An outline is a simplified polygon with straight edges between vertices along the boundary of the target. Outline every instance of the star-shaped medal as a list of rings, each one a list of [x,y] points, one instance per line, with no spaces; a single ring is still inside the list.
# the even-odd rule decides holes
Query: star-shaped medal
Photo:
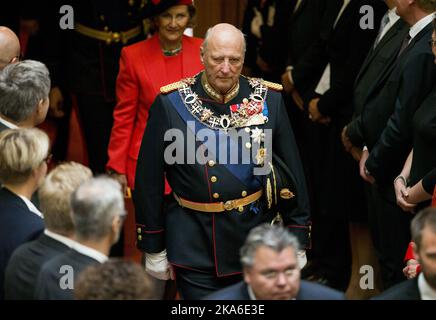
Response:
[[[256,128],[251,130],[251,138],[252,138],[254,143],[258,143],[259,144],[264,141],[265,133],[264,135],[263,130],[256,127]]]

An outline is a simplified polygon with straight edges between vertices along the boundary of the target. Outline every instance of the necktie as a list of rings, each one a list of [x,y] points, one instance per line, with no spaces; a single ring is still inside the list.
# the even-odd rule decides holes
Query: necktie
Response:
[[[400,56],[407,47],[408,46],[411,39],[411,37],[409,33],[407,33],[407,35],[404,39],[400,48],[400,50],[398,54],[398,58]]]
[[[386,12],[382,19],[381,24],[379,31],[379,32],[376,39],[374,43],[374,48],[376,47],[382,38],[382,37],[385,33],[384,31],[385,27],[389,24],[390,21],[389,16],[389,12],[390,11]]]

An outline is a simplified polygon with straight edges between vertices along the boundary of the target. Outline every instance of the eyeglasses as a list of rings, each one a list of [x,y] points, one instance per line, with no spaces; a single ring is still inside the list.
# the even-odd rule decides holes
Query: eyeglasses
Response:
[[[22,61],[23,59],[23,54],[21,53],[18,55],[13,57],[8,63],[9,64],[10,64]]]
[[[434,39],[430,40],[428,41],[430,42],[428,42],[430,46],[431,48],[432,46],[432,48],[436,46],[436,40],[432,40]]]

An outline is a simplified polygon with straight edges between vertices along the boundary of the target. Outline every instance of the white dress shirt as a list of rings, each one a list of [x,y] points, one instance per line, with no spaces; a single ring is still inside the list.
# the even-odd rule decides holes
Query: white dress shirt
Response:
[[[0,123],[1,123],[10,129],[16,129],[19,127],[14,124],[8,121],[1,117],[0,118]]]
[[[412,26],[409,31],[409,34],[411,38],[409,42],[421,31],[430,23],[433,21],[435,15],[436,14],[432,13],[421,19]]]
[[[426,280],[422,272],[421,272],[418,277],[418,288],[421,296],[421,300],[436,300],[436,290],[429,285]]]
[[[388,14],[389,22],[386,24],[381,32],[379,37],[377,37],[378,42],[380,42],[387,33],[392,27],[400,18],[396,12],[396,7],[393,8],[389,10],[388,9]]]
[[[94,259],[101,263],[107,262],[108,258],[108,257],[102,253],[92,248],[83,245],[77,242],[75,242],[72,247],[72,249],[84,255]]]
[[[44,232],[45,235],[53,239],[62,243],[68,247],[72,249],[74,245],[78,243],[77,242],[69,238],[64,236],[50,231],[51,230],[45,229]]]
[[[30,200],[23,196],[18,194],[15,194],[18,196],[24,201],[29,210],[33,213],[34,213],[42,218],[43,218],[43,215]]]

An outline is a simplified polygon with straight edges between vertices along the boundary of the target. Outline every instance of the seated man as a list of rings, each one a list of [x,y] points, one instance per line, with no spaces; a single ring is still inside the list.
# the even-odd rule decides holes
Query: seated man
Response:
[[[151,298],[152,287],[150,279],[143,268],[135,262],[118,259],[112,259],[103,264],[90,266],[82,272],[78,278],[74,294],[76,300],[144,300]]]
[[[344,294],[335,290],[331,289],[315,283],[311,283],[300,279],[300,266],[298,265],[297,254],[299,247],[298,240],[285,229],[280,227],[263,224],[251,230],[243,246],[240,250],[244,281],[218,291],[205,298],[209,300],[340,300],[345,299]]]
[[[378,300],[436,300],[436,208],[426,208],[419,213],[412,221],[411,227],[412,239],[414,243],[413,248],[415,256],[421,267],[421,273],[415,278],[411,280],[407,280],[391,288],[376,298]]]
[[[42,266],[36,286],[35,299],[47,299],[68,300],[73,299],[73,295],[75,280],[82,270],[88,266],[94,264],[103,263],[107,260],[111,246],[117,242],[125,215],[123,197],[120,185],[112,179],[105,177],[98,177],[85,182],[72,195],[71,202],[76,242],[72,249],[54,258]]]
[[[20,127],[34,127],[43,122],[46,117],[49,105],[49,95],[51,83],[48,69],[43,63],[31,60],[26,60],[13,64],[7,65],[0,74],[0,132],[8,128],[13,129]]]
[[[5,277],[5,299],[22,299],[29,300],[34,298],[35,285],[42,265],[54,257],[69,250],[74,244],[74,225],[71,216],[71,207],[70,203],[71,195],[81,183],[92,178],[92,172],[86,167],[77,163],[72,162],[59,165],[49,173],[38,191],[41,208],[44,214],[45,224],[44,234],[34,241],[24,244],[15,250],[7,266]]]

